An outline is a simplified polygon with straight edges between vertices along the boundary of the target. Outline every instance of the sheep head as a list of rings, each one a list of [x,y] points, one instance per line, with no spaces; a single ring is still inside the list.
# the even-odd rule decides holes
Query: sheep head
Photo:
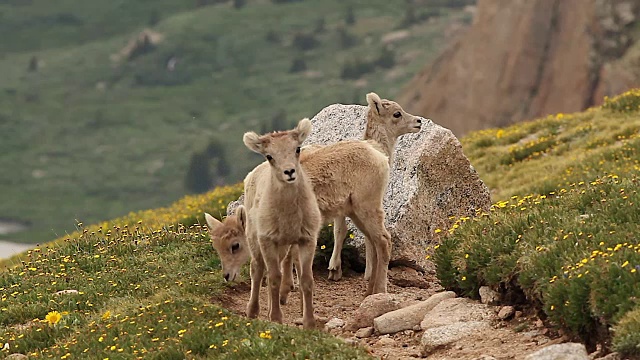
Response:
[[[221,260],[223,274],[225,281],[234,281],[238,276],[242,266],[250,259],[250,252],[245,234],[246,220],[246,212],[244,206],[241,205],[236,209],[235,214],[227,217],[222,222],[205,212],[205,217],[212,242],[214,248]]]

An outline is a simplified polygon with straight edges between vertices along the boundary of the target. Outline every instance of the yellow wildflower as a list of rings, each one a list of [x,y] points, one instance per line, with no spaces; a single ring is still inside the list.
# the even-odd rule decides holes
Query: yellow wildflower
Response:
[[[48,324],[54,325],[58,323],[61,319],[61,317],[62,317],[60,313],[56,311],[51,311],[53,312],[50,312],[46,315],[45,320],[50,323]]]

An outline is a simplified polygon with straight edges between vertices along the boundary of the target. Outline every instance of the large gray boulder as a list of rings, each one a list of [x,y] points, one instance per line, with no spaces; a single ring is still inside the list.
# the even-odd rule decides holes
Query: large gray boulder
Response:
[[[423,271],[426,264],[425,249],[428,245],[437,241],[438,234],[433,232],[437,229],[448,229],[451,216],[473,216],[477,208],[488,209],[491,203],[490,192],[464,154],[460,143],[451,131],[425,119],[420,133],[403,135],[399,140],[395,150],[390,181],[384,201],[387,228],[392,237],[392,265],[406,265]],[[323,109],[312,119],[313,130],[304,144],[328,144],[348,139],[361,139],[365,131],[367,106],[334,104]],[[358,249],[364,250],[364,237],[350,221],[348,226],[355,234],[355,238],[351,240]],[[227,213],[232,214],[239,203],[233,201],[228,208]]]

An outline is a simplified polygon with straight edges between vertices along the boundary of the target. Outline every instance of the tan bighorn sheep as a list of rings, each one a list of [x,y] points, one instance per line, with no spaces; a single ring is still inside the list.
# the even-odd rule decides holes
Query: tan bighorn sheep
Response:
[[[372,92],[367,94],[366,98],[369,108],[364,136],[364,140],[376,141],[380,145],[387,156],[390,168],[392,163],[396,144],[399,137],[406,134],[419,132],[422,124],[422,118],[408,113],[396,102],[380,98],[376,93]],[[337,281],[342,278],[341,253],[347,232],[346,220],[344,216],[338,216],[333,219],[334,225],[334,246],[328,269],[329,273],[328,279]],[[366,232],[354,221],[356,225],[365,235],[366,262],[365,275],[366,280],[370,279],[375,259],[372,259],[371,245]],[[303,158],[303,166],[307,167]],[[382,197],[386,190],[386,185]]]
[[[321,225],[322,217],[310,182],[299,162],[301,145],[311,131],[311,122],[305,118],[292,130],[268,134],[260,136],[253,132],[244,133],[243,143],[251,150],[264,156],[268,160],[250,172],[245,179],[245,191],[246,223],[245,232],[251,255],[251,294],[247,309],[247,315],[253,318],[259,316],[259,293],[266,266],[269,294],[269,317],[271,321],[282,323],[283,314],[280,305],[280,288],[282,280],[280,265],[292,245],[296,246],[299,256],[300,284],[303,300],[303,328],[315,328],[315,319],[313,311],[313,291],[314,283],[312,268],[317,238]],[[243,224],[244,209],[240,207],[235,221]],[[228,269],[229,278],[235,278],[239,267],[234,266]],[[234,250],[240,254],[240,244]],[[234,252],[233,243],[229,251]],[[227,271],[226,263],[222,266]]]
[[[300,161],[311,181],[324,220],[334,220],[334,235],[336,240],[330,266],[330,278],[337,280],[342,276],[340,254],[347,231],[345,216],[350,217],[358,228],[365,234],[367,254],[367,271],[365,275],[369,280],[367,294],[386,292],[387,272],[390,254],[390,236],[384,225],[384,215],[382,203],[388,182],[390,161],[398,136],[412,132],[419,132],[421,125],[421,118],[407,113],[396,102],[381,99],[376,93],[369,93],[366,98],[369,105],[365,135],[366,141],[355,140],[343,141],[329,145],[314,145],[303,148]],[[237,273],[241,264],[247,261],[247,256],[237,249],[235,253],[231,249],[236,243],[224,240],[220,246],[212,233],[214,247],[220,255],[224,267],[235,267]],[[283,280],[281,290],[281,299],[285,299],[293,283],[292,272],[289,264],[298,258],[294,255],[283,260]],[[245,204],[247,204],[247,186],[253,186],[245,181]],[[246,246],[246,242],[237,241],[239,248]],[[236,220],[232,220],[229,226],[230,232]],[[268,163],[263,163],[256,168],[264,167]],[[232,235],[227,239],[236,239]]]

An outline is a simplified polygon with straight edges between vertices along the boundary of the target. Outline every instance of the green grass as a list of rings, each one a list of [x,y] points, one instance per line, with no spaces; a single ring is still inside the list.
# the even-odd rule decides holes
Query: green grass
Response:
[[[551,322],[591,345],[613,339],[614,349],[627,354],[637,354],[640,343],[634,332],[640,325],[637,313],[640,308],[640,246],[637,236],[640,231],[640,195],[637,190],[640,179],[640,145],[638,108],[627,104],[637,104],[640,93],[635,89],[613,99],[607,99],[603,107],[572,115],[561,114],[504,129],[488,130],[471,134],[463,140],[466,152],[495,195],[496,202],[488,213],[479,213],[477,217],[456,219],[450,228],[437,230],[442,238],[434,253],[438,276],[443,286],[471,297],[478,297],[478,288],[487,285],[501,291],[506,302],[525,303],[543,310]]]
[[[331,103],[364,103],[364,94],[373,90],[388,98],[394,98],[408,79],[436,55],[443,43],[442,32],[452,19],[465,19],[461,11],[442,8],[435,21],[419,22],[410,28],[411,36],[392,45],[396,66],[365,74],[360,81],[340,79],[342,64],[355,59],[370,61],[382,54],[381,37],[401,26],[406,2],[399,0],[352,1],[357,22],[346,30],[358,39],[354,47],[342,50],[337,31],[343,26],[347,6],[338,0],[306,1],[275,5],[268,1],[248,1],[247,7],[237,10],[227,4],[195,8],[192,1],[94,1],[66,0],[53,3],[43,0],[26,2],[6,1],[0,4],[0,29],[5,39],[0,46],[0,165],[0,217],[30,222],[30,230],[3,237],[32,244],[72,232],[75,220],[92,223],[120,216],[134,210],[163,206],[185,195],[184,179],[191,154],[204,148],[214,139],[226,148],[226,158],[232,165],[227,183],[239,182],[257,160],[239,141],[244,130],[258,130],[282,109],[288,123],[312,115]],[[147,25],[156,11],[159,22],[150,28],[165,36],[156,49],[127,62],[113,62],[110,58]],[[290,45],[295,33],[313,33],[320,18],[325,19],[325,31],[316,34],[318,47],[303,52]],[[309,73],[288,73],[294,58],[304,57]],[[37,72],[28,72],[28,64],[34,54],[43,64]],[[165,70],[166,59],[174,55],[179,59],[175,72]],[[266,32],[273,30],[280,39],[276,44],[266,39]]]
[[[305,331],[264,321],[250,320],[234,315],[212,303],[212,299],[223,293],[226,285],[222,279],[219,260],[215,254],[205,229],[200,226],[204,210],[218,216],[230,199],[239,195],[241,186],[217,189],[203,196],[187,197],[167,208],[130,214],[126,217],[87,227],[79,223],[77,232],[5,262],[7,268],[0,275],[0,343],[8,343],[12,352],[29,354],[30,358],[151,359],[259,358],[296,359],[319,359],[328,357],[339,359],[368,359],[364,350],[356,348],[319,331]],[[78,290],[72,294],[55,294],[65,290]]]

